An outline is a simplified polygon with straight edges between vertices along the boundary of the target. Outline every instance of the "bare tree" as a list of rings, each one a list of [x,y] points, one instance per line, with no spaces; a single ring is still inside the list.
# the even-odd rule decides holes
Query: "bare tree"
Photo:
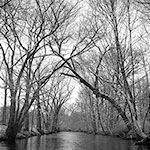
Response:
[[[70,81],[65,77],[61,75],[57,74],[57,76],[56,74],[50,82],[49,80],[49,86],[47,86],[46,91],[48,92],[43,91],[44,100],[42,100],[43,102],[43,112],[45,112],[44,115],[45,113],[47,114],[43,116],[46,124],[46,129],[52,130],[50,131],[53,132],[57,132],[59,129],[59,124],[58,126],[59,120],[59,114],[64,104],[69,100],[72,93],[72,90],[70,86]]]
[[[3,38],[1,41],[0,48],[2,52],[3,60],[3,64],[5,64],[8,76],[8,80],[7,83],[9,88],[10,94],[11,103],[10,108],[10,116],[7,130],[6,131],[6,137],[11,140],[14,140],[17,134],[22,127],[27,113],[35,100],[36,99],[40,89],[45,85],[54,73],[62,67],[66,63],[62,63],[59,59],[55,61],[54,65],[50,66],[48,72],[42,76],[38,81],[39,85],[36,85],[36,75],[38,70],[40,66],[44,65],[47,57],[52,56],[52,52],[47,49],[47,45],[50,43],[54,43],[52,39],[55,34],[53,33],[60,33],[63,28],[63,25],[67,24],[69,27],[69,19],[75,16],[77,11],[76,6],[68,5],[64,0],[58,1],[47,1],[45,0],[41,1],[35,0],[32,4],[29,0],[16,1],[11,1],[1,12],[1,28],[0,33]],[[24,92],[24,80],[26,84],[26,89]],[[39,59],[37,58],[43,58],[38,61],[38,64],[34,63]],[[25,72],[27,72],[25,79],[24,78]],[[19,103],[22,99],[23,104]]]
[[[2,2],[0,2],[0,9],[2,9],[8,5],[10,5],[8,4],[12,1],[10,0],[2,0]]]
[[[71,55],[84,47],[84,55],[83,53],[78,57],[73,57],[70,62],[62,55],[56,51],[54,52],[66,63],[65,67],[71,72],[64,74],[77,79],[91,90],[92,90],[96,97],[101,99],[106,100],[111,103],[113,107],[117,110],[119,115],[120,115],[130,131],[131,130],[139,136],[143,138],[148,137],[142,130],[138,116],[137,111],[137,99],[135,99],[135,74],[138,74],[139,70],[138,52],[133,45],[132,33],[136,23],[137,18],[136,14],[131,21],[130,10],[131,5],[129,1],[124,2],[115,0],[115,1],[108,0],[96,1],[89,1],[93,11],[92,19],[86,21],[86,27],[83,27],[79,38],[84,35],[87,37],[83,39],[82,43],[74,47],[77,49],[72,49]],[[93,61],[89,56],[94,52],[102,58],[97,60],[99,61]],[[83,71],[88,77],[88,81],[83,75]],[[130,113],[131,119],[127,115],[126,111]],[[122,107],[122,101],[125,104]],[[89,26],[88,21],[91,22]],[[92,65],[96,63],[96,66]],[[58,45],[61,47],[61,44]],[[90,63],[91,67],[89,68]]]

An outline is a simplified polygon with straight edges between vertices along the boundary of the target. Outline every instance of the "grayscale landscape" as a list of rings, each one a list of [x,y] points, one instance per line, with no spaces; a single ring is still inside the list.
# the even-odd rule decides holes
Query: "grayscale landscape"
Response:
[[[148,150],[150,143],[150,39],[150,0],[0,0],[0,150]]]

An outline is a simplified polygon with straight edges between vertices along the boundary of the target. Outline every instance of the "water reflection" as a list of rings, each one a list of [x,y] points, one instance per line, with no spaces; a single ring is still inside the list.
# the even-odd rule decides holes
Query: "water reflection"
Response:
[[[91,135],[82,133],[70,132],[61,132],[61,133],[49,135],[40,136],[34,137],[27,139],[21,140],[17,140],[15,144],[11,145],[10,145],[6,143],[0,143],[0,150],[148,150],[148,148],[143,146],[135,146],[133,142],[128,140],[124,140],[117,138],[104,136],[96,135]]]

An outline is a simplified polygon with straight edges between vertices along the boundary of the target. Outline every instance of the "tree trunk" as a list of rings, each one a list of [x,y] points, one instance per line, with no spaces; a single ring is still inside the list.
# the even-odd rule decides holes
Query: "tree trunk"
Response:
[[[93,96],[92,98],[91,94],[89,94],[90,106],[91,114],[92,118],[91,116],[92,120],[92,126],[94,134],[98,133],[97,132],[96,123],[96,118],[94,109]]]
[[[6,131],[6,137],[8,142],[14,142],[16,138],[18,132],[19,132],[21,128],[20,127],[17,123],[12,123],[14,124],[9,124]]]
[[[10,111],[10,115],[7,129],[6,130],[6,135],[9,139],[9,136],[11,139],[11,134],[12,134],[13,139],[16,134],[16,130],[17,131],[15,127],[16,117],[15,119],[16,115],[15,109],[16,107],[16,102],[14,94],[15,95],[12,91],[11,96],[11,100]]]
[[[29,131],[29,113],[27,113],[27,115],[25,119],[24,128],[25,131]]]
[[[27,112],[24,120],[24,129],[25,131],[29,131],[29,112]],[[27,110],[29,106],[29,92],[30,91],[26,90],[26,96],[25,109]]]
[[[52,126],[52,132],[58,132],[58,119],[59,111],[57,109],[55,113],[54,111],[53,121]]]
[[[120,115],[127,126],[127,127],[130,131],[132,128],[131,122],[130,121],[127,117],[125,113],[122,109],[120,105],[112,98],[110,98],[110,97],[106,95],[101,93],[100,91],[99,93],[99,90],[94,88],[93,86],[84,79],[75,71],[71,69],[70,69],[76,76],[79,80],[80,78],[80,82],[82,83],[91,90],[92,90],[96,97],[96,98],[101,97],[101,98],[106,100],[109,101],[118,112],[119,116]]]
[[[96,106],[98,119],[98,128],[102,127],[101,128],[102,130],[105,134],[105,128],[104,130],[103,124],[101,118],[100,110],[98,109],[100,109],[99,106],[98,102],[98,98],[97,97]]]
[[[4,104],[3,108],[2,121],[3,126],[4,125],[8,124],[6,122],[7,108],[7,84],[5,85],[4,94],[5,92],[4,99]]]
[[[118,112],[118,113],[122,118],[128,129],[131,130],[132,128],[131,122],[130,121],[127,117],[126,114],[122,109],[120,105],[116,103],[116,101],[106,95],[102,94],[101,93],[100,97],[105,99],[109,101],[112,105]]]
[[[34,110],[32,111],[31,122],[31,130],[33,130],[34,126]]]
[[[133,104],[129,101],[128,100],[128,104],[130,108],[130,110],[132,115],[130,116],[132,117],[131,120],[132,118],[133,129],[137,135],[138,136],[141,138],[145,138],[148,136],[142,131],[142,127],[140,123],[140,122],[136,116],[137,116],[136,112],[133,110],[135,110]]]
[[[97,132],[96,123],[96,117],[93,109],[92,114],[92,125],[94,134],[98,133]]]
[[[41,108],[39,100],[39,96],[37,99],[37,129],[40,133],[42,129],[41,124],[41,114],[40,110]]]
[[[29,99],[30,95],[31,85],[30,86],[31,82],[30,84],[31,76],[31,68],[32,62],[30,59],[29,62],[27,64],[26,79],[26,88],[25,103],[25,108],[27,112],[25,119],[25,131],[29,131],[29,112],[27,110],[29,106]]]

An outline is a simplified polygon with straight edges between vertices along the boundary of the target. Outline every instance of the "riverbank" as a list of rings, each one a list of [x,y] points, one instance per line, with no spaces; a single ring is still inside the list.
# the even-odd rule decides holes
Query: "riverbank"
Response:
[[[150,144],[149,145],[150,141],[150,137],[144,138],[146,139],[141,139],[137,138],[137,136],[130,132],[125,131],[127,130],[117,132],[113,133],[115,132],[104,132],[106,133],[102,132],[94,133],[92,131],[90,132],[79,130],[74,131],[70,130],[62,130],[58,131],[59,132],[82,132],[88,134],[101,135],[105,136],[118,137],[125,140],[133,140],[136,142],[134,143],[138,145],[142,145],[149,146]],[[33,129],[30,131],[22,131],[17,134],[16,139],[24,139],[29,138],[34,136],[38,136],[51,134],[56,133],[56,132],[52,132],[45,130],[38,131],[37,129]],[[5,133],[7,126],[0,126],[0,142],[3,141],[11,142],[12,141],[8,141],[6,135],[5,137]]]
[[[52,132],[46,130],[42,130],[38,131],[37,129],[33,129],[29,131],[22,131],[17,134],[16,139],[21,139],[30,138],[30,137],[43,135],[52,134]],[[6,130],[7,126],[1,125],[0,126],[0,142],[3,141],[7,141],[7,137],[5,135]]]
[[[125,140],[121,140],[123,139],[119,138],[108,136],[95,135],[78,132],[60,132],[56,134],[50,134],[48,135],[31,137],[27,139],[20,140],[16,140],[16,142],[11,144],[6,142],[4,142],[0,143],[0,149],[10,150],[49,150],[47,149],[56,150],[56,149],[63,150],[68,150],[72,149],[77,150],[94,150],[98,149],[107,150],[134,150],[149,150],[149,148],[148,147],[135,145],[133,141]]]
[[[37,131],[21,131],[23,132],[19,132],[16,137],[16,139],[24,139],[29,138],[34,136],[38,136],[52,134],[52,132],[44,131],[41,133]],[[6,141],[10,142],[12,141],[8,141],[6,136],[4,135],[6,134],[1,134],[0,132],[0,143],[2,141]]]
[[[135,145],[139,145],[150,146],[150,133],[147,138],[143,139],[142,140],[139,136],[138,138],[137,135],[132,132],[134,131],[129,131],[129,132],[126,130],[119,131],[115,132],[111,131],[113,132],[104,132],[106,133],[102,132],[99,132],[95,133],[91,131],[87,132],[89,131],[77,130],[74,131],[70,130],[62,130],[59,132],[82,132],[88,134],[100,135],[105,136],[117,137],[125,140],[131,140],[135,142]]]

